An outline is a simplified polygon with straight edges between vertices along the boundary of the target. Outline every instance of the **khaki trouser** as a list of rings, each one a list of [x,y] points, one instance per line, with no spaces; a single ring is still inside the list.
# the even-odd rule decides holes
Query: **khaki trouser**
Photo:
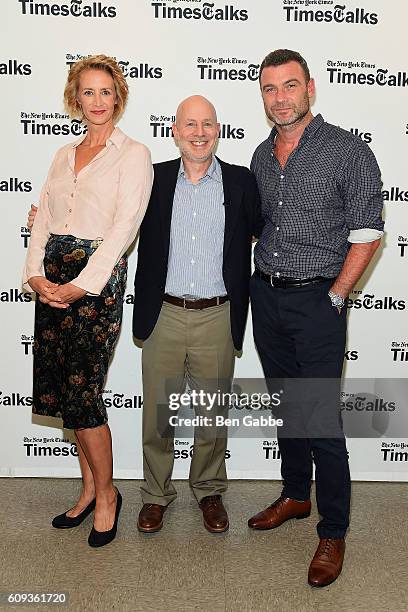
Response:
[[[189,310],[164,302],[156,325],[151,335],[143,344],[142,359],[144,405],[143,412],[143,451],[144,483],[141,489],[143,502],[167,505],[178,495],[171,481],[174,459],[174,436],[161,437],[158,431],[158,418],[161,410],[168,414],[168,393],[183,393],[187,383],[191,389],[215,392],[219,390],[226,392],[230,390],[234,367],[235,351],[231,335],[229,302],[202,310]],[[194,449],[190,467],[189,482],[197,501],[208,495],[220,494],[227,489],[227,479],[225,463],[225,453],[227,445],[227,437],[225,427],[219,436],[213,428],[203,431],[196,427],[194,434]]]

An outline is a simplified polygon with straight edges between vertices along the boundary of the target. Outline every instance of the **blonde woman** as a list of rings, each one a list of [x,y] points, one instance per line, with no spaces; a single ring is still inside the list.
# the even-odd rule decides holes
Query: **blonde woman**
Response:
[[[54,518],[52,523],[55,528],[76,527],[94,510],[93,527],[88,539],[90,546],[97,547],[107,544],[115,538],[122,499],[112,480],[113,466],[111,436],[105,408],[101,397],[108,366],[120,329],[127,268],[126,250],[134,240],[144,215],[150,195],[153,175],[150,153],[146,147],[125,135],[115,124],[125,110],[129,90],[121,69],[113,59],[103,54],[79,60],[70,70],[64,94],[65,107],[72,117],[81,117],[87,125],[87,132],[82,139],[57,151],[41,194],[40,203],[33,227],[24,273],[24,283],[37,293],[35,319],[33,412],[42,415],[62,417],[64,427],[75,430],[82,476],[82,491],[75,505],[68,511]]]

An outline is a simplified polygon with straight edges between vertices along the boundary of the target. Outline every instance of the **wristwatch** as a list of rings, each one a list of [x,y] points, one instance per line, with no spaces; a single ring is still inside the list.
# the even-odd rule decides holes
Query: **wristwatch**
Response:
[[[335,307],[339,308],[343,308],[345,301],[343,297],[337,294],[332,291],[329,291],[328,294],[331,300],[332,306]]]

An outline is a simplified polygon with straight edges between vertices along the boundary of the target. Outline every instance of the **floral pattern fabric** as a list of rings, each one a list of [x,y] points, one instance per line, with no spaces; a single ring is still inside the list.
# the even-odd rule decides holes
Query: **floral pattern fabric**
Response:
[[[71,429],[91,428],[105,424],[108,419],[102,397],[102,393],[109,364],[120,330],[127,273],[127,257],[123,256],[116,265],[107,284],[99,296],[86,295],[65,309],[54,308],[42,303],[37,298],[35,312],[33,403],[33,414],[62,417],[64,427]],[[50,281],[61,284],[68,282],[77,277],[101,242],[81,239],[65,235],[51,235],[46,246],[44,260],[45,275]]]

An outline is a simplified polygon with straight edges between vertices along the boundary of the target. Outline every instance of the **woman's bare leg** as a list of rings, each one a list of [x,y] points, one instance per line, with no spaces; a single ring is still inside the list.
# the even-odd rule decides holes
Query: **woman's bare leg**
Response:
[[[66,513],[67,516],[72,518],[78,516],[89,504],[95,497],[95,486],[92,471],[80,442],[79,438],[76,432],[75,432],[77,440],[77,447],[80,466],[82,477],[82,489],[81,494],[75,506]]]
[[[116,491],[112,481],[113,469],[112,446],[110,427],[106,424],[98,427],[77,430],[75,432],[87,460],[87,462],[92,474],[95,488],[96,502],[94,517],[94,528],[98,531],[106,531],[111,529],[114,523],[116,506]]]

